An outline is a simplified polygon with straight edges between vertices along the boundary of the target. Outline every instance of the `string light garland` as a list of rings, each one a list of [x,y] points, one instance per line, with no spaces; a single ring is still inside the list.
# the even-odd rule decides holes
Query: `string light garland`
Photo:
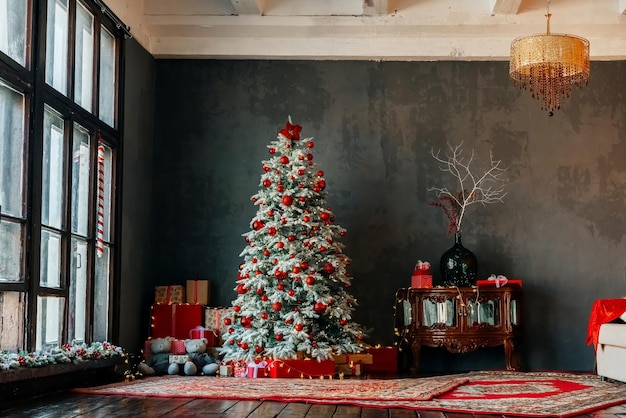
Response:
[[[549,0],[546,7],[547,29],[546,34],[538,34],[517,38],[511,44],[509,76],[513,79],[516,86],[531,91],[532,97],[541,101],[543,110],[548,111],[551,117],[554,110],[560,109],[562,99],[570,98],[573,85],[580,87],[588,84],[590,73],[590,59],[589,55],[590,45],[588,40],[579,36],[564,34],[550,34],[550,21]]]

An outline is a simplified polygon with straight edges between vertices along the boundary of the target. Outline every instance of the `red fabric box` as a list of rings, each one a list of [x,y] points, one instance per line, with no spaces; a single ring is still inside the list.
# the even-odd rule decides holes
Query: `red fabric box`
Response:
[[[398,348],[394,346],[390,346],[388,347],[371,347],[367,349],[368,353],[372,354],[373,358],[372,364],[367,366],[367,372],[378,372],[397,373],[398,369]]]
[[[182,304],[152,304],[151,325],[151,338],[155,338],[171,336],[177,339],[184,339],[189,338],[190,330],[203,325],[204,305]]]
[[[413,275],[411,279],[411,288],[432,288],[432,275]]]
[[[308,360],[274,360],[269,363],[267,367],[269,377],[274,378],[330,378],[334,376],[335,372],[335,362],[332,360],[326,360],[318,361],[314,359]]]
[[[214,331],[208,329],[201,326],[197,326],[189,332],[189,338],[193,339],[197,339],[206,338],[207,340],[207,347],[214,347],[218,345],[218,337]]]
[[[477,280],[476,283],[478,287],[500,287],[509,286],[518,287],[522,287],[522,280],[505,280],[507,281],[499,280]]]

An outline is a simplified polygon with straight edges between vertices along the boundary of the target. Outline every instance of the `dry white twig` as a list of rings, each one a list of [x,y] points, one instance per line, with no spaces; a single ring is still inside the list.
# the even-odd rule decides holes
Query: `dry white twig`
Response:
[[[438,198],[446,197],[445,200],[453,201],[457,207],[453,208],[455,213],[454,225],[456,232],[460,232],[462,220],[469,205],[480,203],[484,205],[497,202],[502,202],[506,195],[504,188],[506,168],[502,168],[502,160],[493,160],[493,155],[490,151],[490,167],[480,177],[471,172],[471,165],[474,160],[474,149],[468,159],[463,156],[462,143],[453,147],[448,143],[449,152],[442,156],[440,151],[431,150],[431,154],[440,165],[440,171],[452,173],[459,187],[459,192],[453,193],[447,188],[430,187],[428,191],[435,191]]]

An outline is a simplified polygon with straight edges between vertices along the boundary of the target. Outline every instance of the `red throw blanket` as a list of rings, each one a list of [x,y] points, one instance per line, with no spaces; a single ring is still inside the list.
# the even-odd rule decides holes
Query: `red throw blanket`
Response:
[[[595,349],[597,350],[598,341],[600,326],[605,323],[610,322],[618,318],[624,313],[626,312],[626,298],[624,299],[600,299],[595,301],[592,307],[591,313],[588,325],[587,341],[587,345],[593,344]]]

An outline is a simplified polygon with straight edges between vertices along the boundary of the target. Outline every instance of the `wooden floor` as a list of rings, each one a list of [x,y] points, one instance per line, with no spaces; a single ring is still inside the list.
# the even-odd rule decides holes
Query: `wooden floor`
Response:
[[[83,395],[65,392],[34,399],[25,400],[7,405],[0,405],[0,417],[54,418],[59,417],[68,418],[79,417],[83,418],[128,417],[166,417],[171,418],[198,417],[259,418],[273,417],[286,418],[321,418],[325,417],[346,418],[412,417],[417,418],[471,418],[475,417],[494,418],[494,415],[448,414],[439,412],[398,409],[363,408],[354,406],[338,405],[319,405],[303,403],[286,403],[267,401],[238,401],[178,398],[155,398]],[[581,416],[600,418],[626,418],[626,404]],[[232,390],[237,390],[235,385]]]

